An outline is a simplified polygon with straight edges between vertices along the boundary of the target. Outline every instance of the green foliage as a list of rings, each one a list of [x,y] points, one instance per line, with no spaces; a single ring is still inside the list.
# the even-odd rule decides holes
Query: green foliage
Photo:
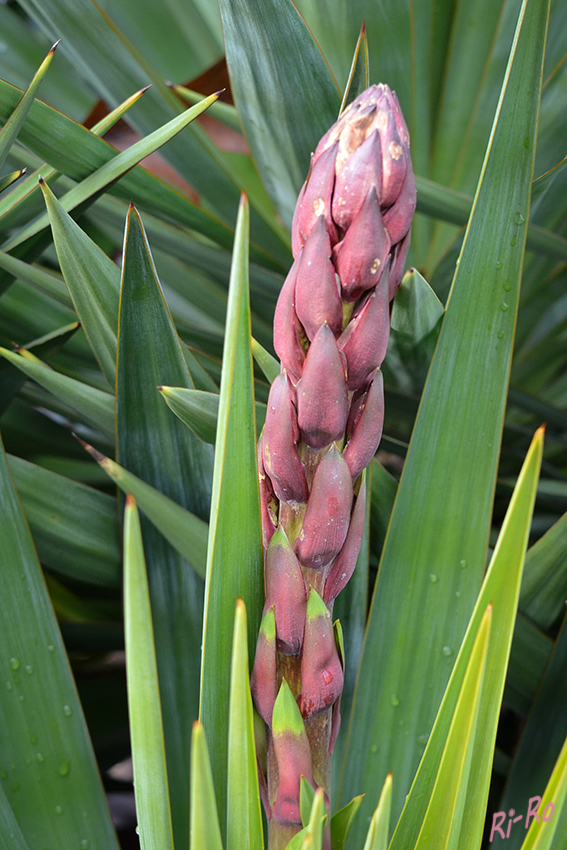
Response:
[[[118,848],[94,756],[107,790],[118,788],[106,771],[129,754],[124,709],[113,711],[127,678],[114,651],[122,649],[121,563],[124,559],[126,664],[138,818],[142,848],[262,848],[265,842],[257,768],[269,755],[249,695],[249,669],[262,612],[263,586],[256,443],[265,416],[268,385],[280,369],[270,341],[274,304],[291,261],[288,230],[313,149],[338,114],[369,82],[383,81],[396,90],[410,130],[419,201],[407,271],[393,307],[391,340],[384,366],[386,417],[382,450],[364,476],[369,495],[365,537],[355,576],[335,605],[336,631],[346,663],[342,729],[336,747],[329,815],[322,792],[302,782],[302,828],[288,843],[289,850],[324,847],[330,833],[333,850],[481,850],[483,824],[496,810],[524,812],[534,794],[556,806],[551,821],[512,827],[509,850],[561,850],[567,837],[566,710],[567,629],[562,621],[567,585],[567,341],[567,169],[564,161],[567,5],[540,0],[387,2],[368,0],[233,0],[154,3],[122,0],[102,5],[85,0],[20,0],[0,7],[4,49],[0,60],[0,285],[0,480],[0,620],[5,641],[0,660],[0,846],[18,850]],[[225,48],[234,106],[211,93],[228,84],[197,79],[220,59]],[[287,685],[278,696],[276,724],[298,725],[299,710]],[[81,125],[99,97],[112,111],[89,130]],[[121,116],[137,135],[124,141]]]

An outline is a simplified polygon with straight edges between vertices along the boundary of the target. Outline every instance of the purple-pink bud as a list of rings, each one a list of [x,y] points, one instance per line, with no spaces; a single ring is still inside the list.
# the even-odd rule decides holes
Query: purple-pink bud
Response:
[[[335,161],[339,142],[335,142],[322,153],[317,159],[313,158],[310,173],[298,199],[295,210],[292,226],[292,250],[295,258],[309,236],[318,217],[323,216],[325,220],[327,231],[333,244],[337,241],[338,237],[335,225],[331,216],[331,202],[335,179]]]
[[[323,324],[315,336],[308,351],[301,380],[296,384],[298,423],[302,439],[309,446],[320,449],[341,438],[344,434],[349,408],[344,357],[338,349],[335,337],[327,324]]]
[[[380,131],[382,150],[382,181],[381,204],[383,208],[390,207],[396,200],[399,195],[406,177],[409,154],[407,143],[402,142],[393,108],[394,102],[390,92],[390,98],[384,94],[382,108],[378,113],[377,120],[380,124]]]
[[[347,536],[344,545],[331,566],[325,583],[324,594],[324,599],[327,604],[331,603],[344,588],[350,579],[354,571],[364,535],[366,508],[366,487],[362,486],[358,495],[351,519]]]
[[[273,808],[274,819],[280,824],[301,824],[300,803],[300,783],[302,774],[314,788],[311,749],[301,714],[290,689],[284,677],[277,697],[272,717],[272,733],[278,772],[277,796]]]
[[[342,242],[335,246],[335,262],[344,299],[349,302],[356,301],[364,291],[375,287],[379,282],[391,246],[390,239],[384,228],[376,188],[372,185],[362,207],[354,219]]]
[[[273,535],[266,553],[265,564],[265,585],[266,609],[273,607],[275,612],[276,645],[279,652],[286,655],[299,655],[302,647],[307,599],[307,586],[299,563],[288,541],[285,531],[280,526]]]
[[[390,236],[392,244],[399,242],[407,233],[410,229],[416,206],[416,188],[411,161],[408,156],[407,167],[407,171],[405,179],[395,203],[384,213],[383,218],[384,225]]]
[[[268,726],[271,726],[272,718],[272,713],[278,690],[278,681],[276,647],[276,629],[274,608],[270,607],[265,613],[262,620],[256,648],[255,659],[250,682],[250,686],[256,709]]]
[[[305,350],[301,342],[301,336],[303,332],[296,314],[295,305],[296,282],[299,265],[299,259],[297,259],[292,266],[283,284],[276,306],[274,317],[274,347],[280,359],[282,366],[288,373],[294,383],[301,377],[305,355]]]
[[[292,389],[285,372],[281,372],[272,383],[268,400],[266,418],[262,440],[264,468],[269,475],[275,492],[280,500],[303,502],[307,501],[308,493],[304,467],[299,457],[296,446],[299,436],[296,411],[292,399]]]
[[[326,322],[336,335],[342,331],[343,311],[333,264],[330,259],[331,247],[323,215],[317,220],[304,246],[299,263],[295,293],[295,306],[297,315],[310,340],[314,338],[321,325]]]
[[[332,206],[332,213],[335,221],[343,231],[347,230],[360,209],[372,186],[376,191],[380,197],[382,179],[381,170],[381,149],[379,133],[375,130],[348,158],[336,177]]]
[[[333,444],[316,469],[302,527],[295,545],[295,550],[301,564],[308,568],[316,569],[328,565],[341,549],[347,535],[353,496],[352,478],[345,460],[334,444]]]
[[[384,396],[382,372],[378,368],[369,387],[351,408],[351,414],[347,428],[351,436],[344,452],[344,456],[354,481],[371,461],[378,447],[382,434],[384,415]]]
[[[331,615],[327,607],[319,595],[312,589],[309,594],[301,672],[301,688],[300,707],[303,718],[310,718],[329,708],[341,694],[344,682],[343,670],[337,650]]]
[[[386,353],[390,329],[389,296],[389,269],[386,268],[376,289],[370,292],[356,309],[351,320],[338,341],[339,349],[343,351],[347,359],[348,379],[348,389],[353,390],[360,388],[366,381],[368,377],[382,362]]]

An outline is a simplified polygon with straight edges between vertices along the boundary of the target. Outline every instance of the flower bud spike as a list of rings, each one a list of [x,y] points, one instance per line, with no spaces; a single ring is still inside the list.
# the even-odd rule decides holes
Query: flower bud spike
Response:
[[[416,206],[416,190],[414,177],[411,162],[408,157],[406,178],[395,202],[383,215],[383,222],[385,227],[389,234],[392,244],[400,242],[410,229]]]
[[[324,217],[320,216],[317,220],[310,235],[305,244],[299,263],[295,295],[295,304],[297,315],[310,340],[314,338],[320,326],[326,322],[334,333],[338,335],[342,331],[343,310],[336,279],[334,266],[330,260],[331,248]]]
[[[349,442],[344,452],[344,457],[352,476],[354,482],[364,468],[370,463],[378,447],[382,434],[384,415],[384,396],[382,372],[378,368],[366,394],[361,399],[355,413],[356,417]]]
[[[301,824],[300,803],[300,780],[302,775],[314,788],[311,751],[301,714],[289,686],[284,677],[274,707],[272,719],[272,732],[278,771],[278,783],[277,794],[273,809],[274,820],[282,824]]]
[[[275,614],[276,646],[279,652],[286,655],[299,655],[302,647],[305,623],[305,617],[307,598],[307,586],[300,565],[289,543],[284,529],[280,526],[273,535],[266,554],[265,567],[265,585],[266,607],[273,606]]]
[[[263,439],[263,465],[271,480],[275,492],[280,500],[303,502],[307,501],[308,493],[305,471],[296,448],[298,437],[298,431],[295,407],[292,402],[290,385],[286,373],[282,371],[272,383],[268,400]]]
[[[359,492],[352,515],[347,536],[344,545],[331,566],[325,583],[324,594],[324,599],[328,606],[345,587],[354,572],[361,546],[364,534],[366,511],[366,488],[363,484]]]
[[[347,534],[353,497],[352,479],[346,461],[333,444],[316,469],[302,527],[295,545],[295,550],[301,564],[308,568],[316,569],[328,565],[341,549]]]
[[[357,300],[365,291],[378,285],[391,246],[390,239],[383,226],[376,188],[372,185],[362,207],[349,228],[344,239],[334,250],[336,267],[339,275],[343,297],[348,303]]]
[[[292,266],[285,280],[279,295],[274,316],[274,347],[280,359],[282,366],[288,373],[295,383],[301,376],[306,355],[299,338],[300,327],[295,308],[295,300],[296,284],[299,262],[299,257]]]
[[[356,310],[349,324],[338,341],[339,349],[343,351],[347,360],[347,385],[350,390],[357,390],[366,382],[368,375],[381,365],[386,353],[390,329],[389,294],[389,268],[386,268],[376,289],[368,294],[364,300]]]
[[[274,608],[270,607],[264,614],[261,623],[257,645],[254,664],[251,676],[250,685],[254,703],[258,712],[269,727],[272,721],[272,713],[278,690],[278,681],[276,647],[276,625]]]
[[[371,187],[374,186],[378,196],[380,197],[382,177],[381,170],[382,155],[379,133],[375,130],[351,155],[337,174],[333,196],[332,209],[333,218],[342,230],[346,231],[359,211]]]
[[[331,616],[327,607],[317,592],[311,589],[308,600],[301,674],[302,685],[300,703],[301,712],[304,718],[310,718],[329,708],[336,700],[342,691],[344,679],[342,667],[337,650]]]
[[[343,437],[347,420],[349,403],[347,390],[344,359],[338,349],[335,337],[327,324],[323,324],[315,336],[307,354],[302,378],[296,387],[297,398],[298,424],[302,440],[309,446],[320,449]]]
[[[317,158],[313,157],[311,170],[297,203],[292,224],[292,248],[296,257],[296,246],[303,246],[314,226],[318,217],[324,216],[327,232],[333,245],[338,240],[337,230],[331,216],[331,202],[335,178],[335,162],[339,142],[335,142]]]

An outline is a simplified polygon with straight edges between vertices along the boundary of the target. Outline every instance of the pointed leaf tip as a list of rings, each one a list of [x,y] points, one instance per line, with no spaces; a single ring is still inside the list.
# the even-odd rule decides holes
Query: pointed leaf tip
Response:
[[[61,41],[61,38],[59,38],[52,46],[49,51],[48,55],[52,55],[56,50]]]

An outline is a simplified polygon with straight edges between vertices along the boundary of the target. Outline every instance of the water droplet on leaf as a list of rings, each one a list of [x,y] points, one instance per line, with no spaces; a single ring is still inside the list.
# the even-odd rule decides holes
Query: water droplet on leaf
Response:
[[[514,220],[517,225],[521,225],[525,223],[526,220],[524,216],[519,212],[518,211],[515,215]]]
[[[71,707],[68,705],[64,705],[63,708],[63,712],[66,717],[70,717],[72,714],[73,713]]]
[[[62,759],[59,764],[58,769],[58,773],[62,778],[68,775],[70,771],[70,763],[69,759]]]
[[[13,670],[17,670],[20,666],[20,661],[16,658],[14,657],[10,659],[10,665]]]
[[[45,760],[45,758],[41,752],[38,752],[36,755],[36,759],[39,763],[43,763]]]
[[[431,574],[430,573],[429,578],[432,583],[436,583],[438,580],[438,578],[436,574]]]
[[[452,651],[451,647],[447,646],[444,646],[442,650],[443,654],[448,657],[452,655]]]
[[[392,706],[396,707],[399,705],[400,701],[397,695],[395,693],[391,695],[390,701],[392,705]]]

